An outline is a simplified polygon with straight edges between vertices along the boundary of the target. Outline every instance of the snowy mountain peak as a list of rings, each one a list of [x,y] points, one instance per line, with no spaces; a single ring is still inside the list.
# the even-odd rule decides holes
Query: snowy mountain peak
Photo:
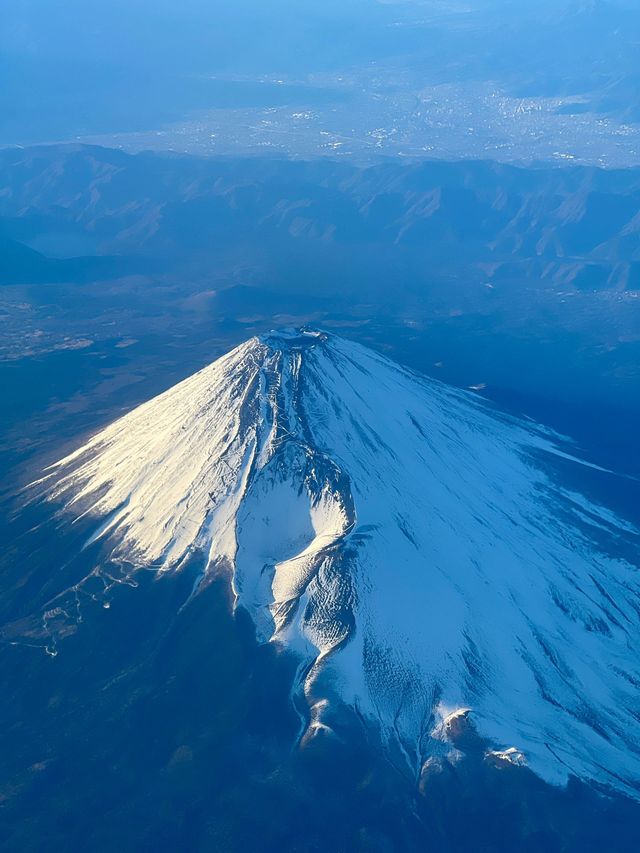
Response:
[[[220,571],[229,572],[238,605],[249,610],[261,641],[276,640],[299,655],[301,663],[294,693],[309,733],[330,727],[336,707],[356,709],[417,775],[471,720],[493,762],[527,765],[550,782],[564,783],[570,774],[638,796],[640,789],[640,658],[638,573],[627,555],[637,552],[637,533],[603,509],[563,487],[553,468],[562,453],[545,430],[500,414],[474,396],[418,376],[365,348],[323,332],[301,329],[276,332],[252,340],[108,426],[51,470],[43,482],[47,495],[76,517],[88,512],[99,520],[89,544],[101,541],[109,558],[165,572],[200,564],[203,578]]]

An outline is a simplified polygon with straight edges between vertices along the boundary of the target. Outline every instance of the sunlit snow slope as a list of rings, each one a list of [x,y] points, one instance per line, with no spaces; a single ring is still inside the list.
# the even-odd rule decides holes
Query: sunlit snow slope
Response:
[[[367,349],[331,335],[301,330],[254,338],[185,381],[121,418],[53,468],[44,482],[48,496],[77,515],[88,512],[101,519],[97,531],[112,557],[169,572],[200,559],[206,575],[228,570],[238,602],[252,614],[261,640],[278,640],[301,655],[297,699],[305,698],[309,731],[326,726],[334,700],[357,709],[416,773],[447,735],[446,717],[468,707],[479,734],[496,750],[509,749],[546,780],[562,783],[570,774],[640,796],[640,606],[638,566],[628,562],[637,551],[636,532],[584,498],[563,488],[552,472],[562,454],[543,430],[498,414],[474,396],[417,376]]]

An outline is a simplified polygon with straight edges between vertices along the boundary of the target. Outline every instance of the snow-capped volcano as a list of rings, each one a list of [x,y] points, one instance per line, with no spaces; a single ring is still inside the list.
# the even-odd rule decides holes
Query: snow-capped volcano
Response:
[[[92,540],[102,539],[110,557],[165,572],[200,562],[203,578],[221,570],[229,572],[238,604],[250,612],[262,641],[278,640],[301,657],[296,696],[304,699],[309,732],[330,726],[334,704],[354,708],[417,773],[449,735],[452,721],[467,713],[498,759],[527,764],[546,780],[562,784],[570,774],[640,797],[640,577],[628,554],[637,553],[637,532],[587,499],[563,487],[553,467],[564,454],[547,431],[500,414],[474,396],[417,375],[356,344],[323,333],[300,329],[255,338],[110,425],[77,451],[59,462],[42,482],[48,496],[74,515],[94,514],[100,521]]]

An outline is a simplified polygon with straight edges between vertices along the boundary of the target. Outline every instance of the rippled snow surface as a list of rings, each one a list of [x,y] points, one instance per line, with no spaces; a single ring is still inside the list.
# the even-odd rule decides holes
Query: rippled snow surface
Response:
[[[603,509],[563,487],[552,469],[563,453],[544,429],[501,415],[474,396],[418,376],[363,347],[324,333],[291,330],[252,340],[109,426],[48,472],[40,487],[73,516],[88,513],[99,519],[94,539],[102,537],[114,559],[125,558],[140,567],[175,572],[194,554],[204,554],[204,577],[221,570],[230,572],[238,604],[249,609],[261,640],[277,640],[301,655],[297,699],[304,699],[309,728],[327,726],[327,710],[335,696],[377,726],[384,740],[402,753],[415,772],[441,747],[448,717],[467,707],[478,731],[501,755],[516,756],[549,782],[562,783],[572,774],[639,796],[640,787],[640,606],[638,566],[628,562],[637,551],[637,533]]]

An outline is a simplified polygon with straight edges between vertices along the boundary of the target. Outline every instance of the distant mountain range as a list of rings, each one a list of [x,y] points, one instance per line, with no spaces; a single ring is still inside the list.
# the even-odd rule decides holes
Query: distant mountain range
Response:
[[[536,282],[536,286],[583,291],[603,290],[628,291],[640,288],[640,170],[606,171],[592,168],[520,169],[488,162],[428,163],[408,166],[392,163],[361,169],[340,163],[237,159],[201,160],[186,157],[132,156],[108,149],[70,146],[3,150],[0,155],[0,232],[6,244],[1,277],[3,284],[60,280],[66,269],[30,252],[44,234],[58,234],[62,252],[67,240],[90,237],[100,262],[92,261],[94,276],[119,274],[130,265],[140,269],[143,259],[164,257],[166,267],[229,245],[251,244],[252,250],[268,245],[271,250],[304,242],[318,246],[322,254],[346,252],[365,246],[390,275],[397,259],[388,255],[399,250],[401,262],[409,264],[400,287],[411,289],[414,280],[460,277],[489,283]],[[118,263],[107,264],[104,256],[118,256]],[[75,274],[67,264],[69,279]]]
[[[312,322],[346,330],[357,340],[390,353],[403,362],[463,386],[488,385],[488,393],[518,407],[527,395],[554,400],[552,415],[565,403],[585,405],[592,413],[556,424],[573,434],[581,423],[635,434],[636,402],[640,397],[640,170],[611,171],[578,167],[523,169],[487,162],[384,163],[367,169],[332,161],[299,162],[267,158],[204,158],[151,154],[131,155],[112,149],[73,145],[0,151],[0,272],[5,359],[94,342],[149,341],[149,347],[114,351],[131,362],[132,374],[152,375],[159,367],[156,359],[139,360],[160,334],[175,377],[185,370],[185,344],[193,348],[190,364],[194,369],[227,346],[280,324]],[[551,415],[547,403],[528,411],[544,421]],[[617,409],[616,418],[599,415],[603,401]],[[156,389],[165,381],[158,372]]]

